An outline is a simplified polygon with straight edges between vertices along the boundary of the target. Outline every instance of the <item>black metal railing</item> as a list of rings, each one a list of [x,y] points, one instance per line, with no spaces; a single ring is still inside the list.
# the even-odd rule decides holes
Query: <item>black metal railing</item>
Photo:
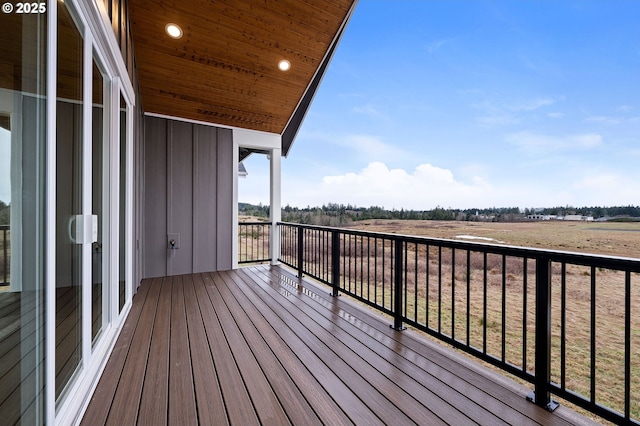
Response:
[[[413,326],[532,384],[531,401],[552,410],[556,406],[552,393],[611,421],[624,424],[640,424],[640,319],[640,260],[632,259],[369,232],[284,223],[279,223],[279,234],[281,247],[279,261],[298,270],[299,276],[306,275],[332,286],[332,294],[344,293],[393,317],[393,328],[402,329],[404,324]]]
[[[10,284],[10,257],[11,253],[10,242],[10,225],[0,225],[0,286],[5,286]]]
[[[270,244],[270,234],[271,224],[263,222],[240,222],[238,226],[238,264],[255,263],[261,263],[270,261],[271,259],[269,248]]]

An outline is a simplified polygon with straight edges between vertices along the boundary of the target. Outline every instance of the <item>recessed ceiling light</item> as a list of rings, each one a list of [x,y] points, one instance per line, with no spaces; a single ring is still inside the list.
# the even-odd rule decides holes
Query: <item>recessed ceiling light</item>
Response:
[[[170,23],[165,26],[165,30],[167,34],[171,37],[175,39],[179,39],[183,36],[183,32],[182,29],[176,24]]]
[[[278,67],[282,72],[287,71],[291,68],[291,64],[288,60],[284,59],[280,61],[279,60]]]

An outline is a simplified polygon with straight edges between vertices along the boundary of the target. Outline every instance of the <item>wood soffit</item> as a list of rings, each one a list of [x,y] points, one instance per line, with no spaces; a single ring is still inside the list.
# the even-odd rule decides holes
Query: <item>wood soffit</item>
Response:
[[[282,134],[330,48],[349,16],[355,0],[263,0],[259,1],[229,0],[206,1],[202,0],[130,0],[129,4],[137,66],[142,96],[142,106],[146,112],[242,128]],[[183,29],[182,39],[172,39],[164,32],[167,23],[175,23]],[[291,69],[285,73],[278,69],[278,61],[287,59],[291,64]]]

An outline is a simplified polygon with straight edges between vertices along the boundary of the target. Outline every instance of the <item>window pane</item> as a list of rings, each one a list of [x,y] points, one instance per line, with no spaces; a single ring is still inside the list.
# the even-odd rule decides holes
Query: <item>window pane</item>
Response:
[[[126,230],[126,175],[127,153],[127,131],[128,127],[127,116],[128,107],[125,101],[121,94],[120,104],[120,188],[119,195],[120,199],[119,238],[119,310],[121,311],[126,301],[126,263],[125,259],[126,249],[126,242],[125,238]]]
[[[92,341],[96,338],[104,324],[104,314],[107,310],[105,305],[107,298],[103,297],[105,272],[107,264],[104,260],[103,254],[107,248],[104,241],[105,198],[108,194],[108,181],[103,174],[110,169],[105,161],[108,157],[106,149],[108,148],[108,136],[105,131],[108,127],[108,115],[104,115],[106,111],[104,104],[105,94],[105,79],[94,54],[92,77],[93,96],[92,137],[92,213],[98,217],[98,232],[97,241],[92,244]]]
[[[76,228],[81,220],[82,206],[82,134],[83,122],[82,118],[83,86],[82,66],[83,58],[83,41],[79,31],[64,2],[58,2],[58,47],[57,94],[56,185],[56,314],[55,393],[57,399],[81,362],[82,328],[81,324],[82,276],[82,252],[78,234]]]
[[[17,424],[22,416],[23,424],[44,424],[44,346],[45,295],[43,282],[45,195],[44,188],[46,140],[46,13],[25,15],[1,13],[0,18],[0,424]]]

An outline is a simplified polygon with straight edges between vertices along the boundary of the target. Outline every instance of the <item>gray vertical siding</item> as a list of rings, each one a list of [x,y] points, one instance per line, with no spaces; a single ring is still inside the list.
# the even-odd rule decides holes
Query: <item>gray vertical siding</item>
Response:
[[[210,165],[216,165],[218,156],[217,129],[212,127],[196,126],[194,134],[193,156],[194,172],[193,211],[193,273],[217,270],[217,225],[215,221],[217,204],[217,168]]]
[[[152,277],[231,269],[232,263],[233,173],[233,143],[231,130],[152,117],[145,117],[144,183],[144,277]],[[174,252],[167,250],[169,234],[179,234],[180,248]]]
[[[217,203],[218,207],[216,221],[217,221],[218,241],[223,241],[228,242],[228,250],[217,250],[217,262],[218,270],[227,270],[232,268],[232,259],[231,240],[233,237],[232,232],[233,210],[225,206],[232,206],[233,202],[233,151],[233,141],[232,130],[228,129],[218,129],[218,163],[217,178],[218,182]]]
[[[162,276],[166,274],[166,266],[167,192],[167,124],[165,120],[147,117],[145,121],[145,150],[144,185],[145,191],[143,221],[144,226],[143,253],[143,273],[144,277]]]
[[[167,147],[167,166],[168,170],[167,183],[168,192],[167,197],[167,227],[166,234],[178,234],[179,242],[179,248],[167,258],[167,276],[192,273],[193,241],[193,157],[192,153],[193,141],[193,125],[188,123],[173,121],[168,121]]]

